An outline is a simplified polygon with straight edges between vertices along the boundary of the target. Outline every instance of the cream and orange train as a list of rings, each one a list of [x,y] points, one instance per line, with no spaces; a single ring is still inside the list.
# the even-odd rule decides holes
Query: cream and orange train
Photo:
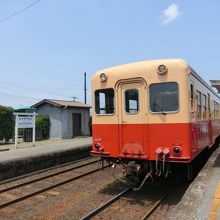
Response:
[[[122,65],[99,71],[92,77],[92,114],[93,148],[91,152],[92,155],[98,155],[110,161],[123,164],[127,175],[132,175],[137,177],[141,174],[148,173],[160,175],[161,173],[167,176],[170,165],[179,163],[186,164],[190,164],[204,149],[213,145],[219,139],[220,131],[220,98],[217,94],[184,60],[178,59],[170,59],[168,60],[156,60],[139,62]]]

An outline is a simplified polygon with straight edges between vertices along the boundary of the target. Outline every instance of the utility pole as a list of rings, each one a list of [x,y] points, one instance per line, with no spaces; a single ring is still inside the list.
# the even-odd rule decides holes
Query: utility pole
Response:
[[[87,102],[87,98],[86,91],[87,93],[86,88],[86,72],[84,72],[84,101],[85,105]]]
[[[77,101],[75,100],[79,98],[75,96],[70,97],[74,100],[72,101],[75,102]]]

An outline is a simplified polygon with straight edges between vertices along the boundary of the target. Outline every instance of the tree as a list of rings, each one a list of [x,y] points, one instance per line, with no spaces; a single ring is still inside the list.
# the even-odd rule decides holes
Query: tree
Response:
[[[1,140],[5,139],[7,143],[11,138],[13,138],[14,128],[14,121],[13,112],[13,108],[0,105],[0,140]]]

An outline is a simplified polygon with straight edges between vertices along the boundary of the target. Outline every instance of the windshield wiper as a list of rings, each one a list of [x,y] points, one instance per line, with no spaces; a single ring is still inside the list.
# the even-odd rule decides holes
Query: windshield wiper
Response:
[[[168,113],[164,112],[164,111],[161,106],[160,106],[156,103],[154,101],[153,105],[157,107],[161,112],[164,116],[165,115]]]

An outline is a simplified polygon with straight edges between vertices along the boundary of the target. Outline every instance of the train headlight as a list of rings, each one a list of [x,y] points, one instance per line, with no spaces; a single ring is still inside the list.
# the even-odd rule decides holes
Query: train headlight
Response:
[[[162,75],[166,74],[168,70],[166,66],[164,65],[160,65],[158,68],[158,74]]]
[[[108,78],[106,74],[105,73],[101,73],[100,75],[100,79],[102,83],[103,82],[107,81],[107,77]]]

